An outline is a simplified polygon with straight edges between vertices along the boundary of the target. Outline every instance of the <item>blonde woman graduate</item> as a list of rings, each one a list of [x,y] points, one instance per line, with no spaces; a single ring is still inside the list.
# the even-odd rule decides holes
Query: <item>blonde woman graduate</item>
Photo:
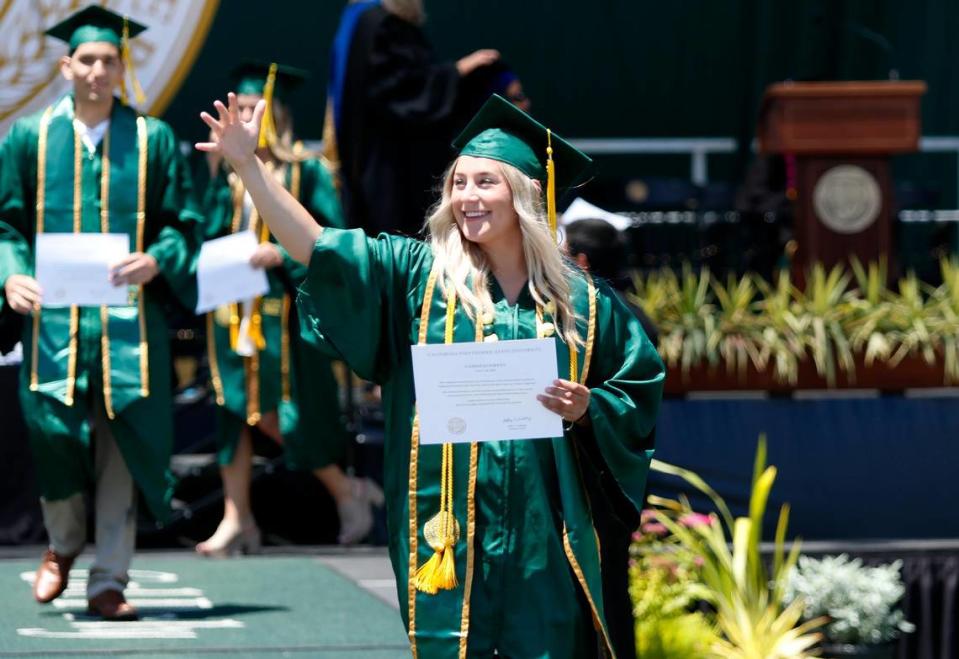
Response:
[[[593,517],[609,505],[604,493],[586,485],[585,472],[610,472],[621,496],[641,507],[651,454],[645,440],[655,424],[665,368],[636,320],[604,283],[594,281],[567,261],[554,242],[555,189],[576,185],[591,161],[506,100],[493,96],[454,143],[459,153],[445,176],[441,198],[427,221],[426,241],[317,227],[306,210],[272,179],[255,152],[260,106],[251,122],[241,121],[235,95],[215,104],[218,118],[202,113],[213,134],[199,149],[222,154],[244,181],[265,220],[294,259],[309,265],[298,303],[312,329],[360,374],[382,384],[386,419],[386,494],[391,559],[413,656],[431,657],[587,657],[615,655],[607,629],[601,581],[600,544]],[[536,440],[420,445],[411,358],[412,344],[524,339],[555,336],[560,378],[538,396],[541,405],[563,417],[564,435]]]
[[[224,492],[224,515],[212,537],[195,546],[199,554],[218,557],[259,550],[260,531],[252,513],[250,494],[253,448],[251,429],[255,428],[284,446],[286,463],[292,469],[311,470],[333,495],[340,517],[339,542],[353,545],[369,533],[373,523],[372,505],[382,503],[382,490],[371,481],[346,475],[340,466],[349,438],[341,419],[338,387],[329,357],[325,356],[308,334],[302,337],[293,299],[307,271],[272,236],[238,176],[214,154],[210,154],[210,184],[204,196],[204,240],[244,231],[252,232],[260,243],[250,263],[266,271],[270,290],[261,297],[221,307],[207,315],[208,356],[217,409],[217,447]],[[306,71],[274,63],[244,62],[233,71],[240,115],[249,121],[259,100],[270,99],[257,153],[273,179],[299,201],[318,225],[343,228],[344,222],[332,177],[321,158],[306,151],[292,136],[293,125],[289,96],[306,78]],[[303,523],[319,523],[305,518]]]

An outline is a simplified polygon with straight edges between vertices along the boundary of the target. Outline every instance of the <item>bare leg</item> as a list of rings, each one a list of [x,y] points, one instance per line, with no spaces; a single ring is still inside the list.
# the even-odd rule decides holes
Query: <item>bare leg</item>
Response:
[[[327,489],[337,502],[349,498],[352,493],[352,486],[351,481],[339,465],[335,464],[325,466],[315,469],[313,472],[316,477]]]
[[[224,513],[223,518],[212,536],[196,546],[197,553],[210,556],[220,556],[245,551],[251,552],[258,550],[260,541],[259,532],[252,514],[250,499],[250,489],[252,466],[252,440],[249,428],[244,427],[241,432],[232,463],[220,466],[220,471],[224,489]]]
[[[355,544],[367,536],[373,525],[372,506],[381,507],[384,502],[384,495],[378,485],[369,479],[361,479],[345,474],[339,465],[333,464],[314,469],[314,474],[323,484],[331,494],[336,502],[340,523],[339,543],[345,545]]]

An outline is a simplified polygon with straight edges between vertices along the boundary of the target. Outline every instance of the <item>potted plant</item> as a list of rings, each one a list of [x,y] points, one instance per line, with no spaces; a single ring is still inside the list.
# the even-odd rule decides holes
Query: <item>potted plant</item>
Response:
[[[630,550],[629,585],[635,621],[636,656],[646,659],[703,659],[718,638],[714,626],[699,608],[701,602],[708,600],[709,596],[701,582],[700,572],[703,562],[676,540],[661,523],[655,521],[655,511],[647,510],[643,512],[640,530],[634,533]],[[680,518],[680,523],[686,526],[711,522],[710,517],[689,515]]]
[[[841,657],[852,656],[862,659],[892,659],[895,655],[895,641],[901,634],[913,631],[915,627],[907,622],[898,605],[905,591],[900,575],[901,562],[874,567],[863,566],[861,559],[852,559],[844,554],[816,559],[802,555],[789,576],[786,593],[787,601],[803,600],[804,604],[804,618],[826,617],[829,621],[822,630],[825,639],[821,649],[825,657]]]
[[[787,603],[784,598],[787,579],[799,556],[799,545],[794,541],[787,551],[788,504],[780,509],[771,561],[767,562],[760,553],[760,539],[770,491],[776,476],[776,467],[766,465],[766,438],[761,436],[755,459],[748,516],[734,518],[727,504],[702,478],[690,471],[654,460],[652,468],[661,473],[679,477],[711,500],[717,511],[708,516],[708,523],[690,523],[695,514],[684,495],[674,500],[650,495],[649,502],[654,508],[653,519],[663,526],[679,547],[697,559],[702,588],[697,591],[712,608],[711,622],[715,625],[717,637],[706,656],[722,659],[804,659],[821,638],[817,630],[825,619],[802,620],[803,600],[797,599]]]

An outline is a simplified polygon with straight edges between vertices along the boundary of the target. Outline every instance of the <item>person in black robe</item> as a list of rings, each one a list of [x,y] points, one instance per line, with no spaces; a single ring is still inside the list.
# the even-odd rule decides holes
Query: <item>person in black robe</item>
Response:
[[[437,62],[420,25],[422,12],[417,1],[386,0],[380,1],[352,1],[344,10],[333,45],[330,93],[325,132],[325,155],[338,166],[344,211],[351,225],[374,235],[382,231],[414,235],[420,231],[427,211],[435,198],[434,188],[451,156],[449,143],[470,115],[457,100],[468,83],[465,79],[476,70],[494,63],[499,57],[497,50],[478,50],[455,62]]]

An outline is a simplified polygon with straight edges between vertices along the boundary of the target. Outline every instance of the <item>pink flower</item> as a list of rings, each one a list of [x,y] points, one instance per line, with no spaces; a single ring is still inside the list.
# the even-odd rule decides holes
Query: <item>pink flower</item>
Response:
[[[652,509],[643,509],[641,512],[641,523],[646,523],[655,520],[656,511]]]
[[[691,528],[699,526],[712,526],[712,518],[708,515],[697,513],[689,513],[679,518],[679,523],[687,527]]]
[[[660,536],[664,536],[668,534],[668,530],[666,526],[658,522],[650,522],[642,525],[641,528],[642,533]]]

